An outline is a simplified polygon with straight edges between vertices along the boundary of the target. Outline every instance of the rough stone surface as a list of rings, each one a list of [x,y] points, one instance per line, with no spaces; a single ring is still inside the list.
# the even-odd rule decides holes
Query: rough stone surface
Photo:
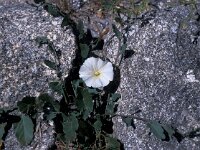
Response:
[[[23,3],[27,1],[25,0],[5,0],[7,1],[3,0],[0,0],[0,3],[4,5],[9,5],[19,3]]]
[[[136,52],[132,57],[125,60],[120,67],[121,71],[121,81],[118,92],[122,94],[121,100],[119,101],[118,114],[127,115],[134,113],[138,108],[143,111],[136,116],[144,118],[159,120],[165,123],[171,124],[184,133],[194,128],[200,127],[200,120],[199,116],[200,112],[200,50],[200,41],[198,35],[200,24],[195,15],[195,10],[189,6],[182,5],[178,6],[174,5],[170,8],[166,8],[167,4],[163,1],[158,4],[156,11],[151,11],[144,16],[148,21],[144,24],[142,20],[134,20],[128,33],[128,48],[132,49]],[[55,73],[42,65],[45,59],[52,59],[52,54],[46,50],[46,47],[38,48],[34,40],[38,36],[46,36],[53,41],[57,48],[59,48],[62,52],[63,73],[67,73],[70,67],[70,63],[73,58],[73,53],[75,48],[73,36],[70,31],[65,31],[60,28],[61,19],[57,18],[53,18],[44,11],[25,5],[17,4],[9,5],[0,5],[0,71],[0,107],[10,107],[15,106],[17,101],[21,100],[24,95],[29,95],[36,96],[41,92],[47,92],[48,84],[49,80],[54,80],[56,77]],[[139,121],[135,121],[136,129],[129,127],[127,128],[120,117],[116,117],[114,126],[115,134],[124,144],[126,150],[200,150],[200,138],[188,139],[184,139],[180,144],[174,139],[169,142],[163,142],[151,135],[143,122]],[[37,135],[31,146],[25,147],[20,146],[11,130],[5,142],[6,150],[26,150],[33,149],[44,150],[53,142],[53,129],[47,123],[41,122],[42,136]],[[118,41],[115,37],[111,43],[105,46],[105,49],[108,54],[107,56],[114,62],[118,49]],[[112,35],[108,35],[107,42]],[[198,6],[198,10],[200,14],[200,7]],[[20,0],[14,2],[24,2]]]
[[[128,34],[128,47],[136,52],[134,56],[124,61],[121,67],[121,84],[118,91],[123,95],[118,107],[118,113],[124,115],[129,115],[135,112],[138,108],[142,110],[142,112],[135,115],[143,118],[159,120],[162,122],[170,124],[177,128],[183,133],[185,133],[193,129],[200,127],[200,119],[199,115],[200,111],[200,73],[199,63],[200,57],[199,44],[199,37],[194,38],[199,29],[199,22],[195,20],[194,9],[189,6],[182,6],[184,5],[171,8],[167,10],[163,9],[158,10],[155,12],[155,18],[153,18],[145,25],[141,27],[141,21],[139,20],[133,23]],[[149,130],[143,122],[139,121],[135,121],[136,129],[129,127],[127,128],[120,117],[114,118],[115,124],[115,134],[125,145],[125,150],[159,150],[163,149],[172,150],[200,150],[200,138],[186,139],[179,143],[174,139],[169,142],[164,142],[149,134]],[[114,50],[117,47],[110,47]]]
[[[25,5],[10,6],[12,7],[7,6],[0,9],[1,15],[0,21],[1,27],[1,37],[0,41],[1,47],[0,55],[1,71],[1,82],[0,86],[1,90],[1,102],[9,103],[9,106],[13,105],[25,95],[36,95],[40,92],[44,92],[47,88],[47,84],[49,80],[55,80],[56,76],[55,72],[44,66],[43,63],[44,60],[49,60],[56,61],[54,56],[44,45],[42,48],[38,48],[38,44],[34,40],[39,36],[45,36],[53,42],[56,47],[56,49],[60,49],[62,53],[61,60],[61,64],[62,71],[64,76],[66,76],[71,64],[72,59],[75,47],[74,46],[74,39],[72,33],[69,31],[65,31],[60,27],[61,19],[59,18],[54,18],[50,17],[48,13],[44,11],[39,11],[32,7]]]
[[[71,60],[73,59],[75,50],[74,37],[70,30],[66,31],[60,27],[62,19],[60,18],[54,18],[50,16],[47,12],[42,9],[38,10],[34,7],[24,4],[16,3],[12,5],[1,5],[0,10],[0,71],[1,69],[0,78],[0,108],[11,107],[16,106],[16,103],[26,96],[38,96],[39,93],[46,92],[50,92],[48,89],[48,82],[57,79],[56,73],[44,65],[44,60],[50,60],[55,61],[54,55],[49,51],[45,45],[38,49],[38,45],[35,41],[36,37],[41,36],[46,36],[49,40],[53,42],[56,48],[61,50],[61,68],[63,76],[67,76],[68,72],[71,67]],[[41,136],[39,136],[39,131],[36,135],[36,138],[31,146],[25,148],[21,147],[13,135],[12,131],[9,132],[8,137],[5,142],[5,146],[7,150],[12,149],[12,150],[29,149],[36,149],[40,150],[45,149],[53,142],[53,129],[48,124],[41,122]]]

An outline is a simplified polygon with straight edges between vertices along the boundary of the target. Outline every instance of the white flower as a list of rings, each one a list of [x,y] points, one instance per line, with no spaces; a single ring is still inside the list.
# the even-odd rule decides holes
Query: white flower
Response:
[[[113,71],[113,67],[111,63],[106,61],[104,61],[99,58],[89,57],[91,58],[86,59],[82,66],[81,67],[79,71],[79,77],[83,79],[83,80],[86,84],[88,87],[101,88],[109,84],[109,82],[113,80],[114,73]]]

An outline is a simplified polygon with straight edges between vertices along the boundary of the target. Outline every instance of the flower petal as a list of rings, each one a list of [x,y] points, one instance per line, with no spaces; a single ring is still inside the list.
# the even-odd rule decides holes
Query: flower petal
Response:
[[[114,75],[114,73],[110,71],[111,72],[101,73],[105,76],[103,77],[106,78],[110,81],[113,81]]]
[[[107,76],[105,77],[110,81],[112,81],[114,76],[113,68],[111,63],[109,61],[105,66],[100,69],[100,72],[105,76],[103,77]]]
[[[84,74],[80,75],[80,78],[84,79],[82,80],[84,81],[90,79],[88,78],[92,78],[92,76],[90,75],[82,75]]]
[[[92,73],[90,69],[89,69],[83,65],[83,67],[82,65],[79,71],[79,77],[83,79],[84,80],[89,79],[87,78],[92,77]]]
[[[102,84],[101,80],[99,79],[101,78],[97,78],[97,80],[96,78],[92,85],[92,87],[97,88],[103,87]]]
[[[113,80],[114,73],[113,72],[113,67],[111,63],[109,62],[104,61],[99,58],[89,57],[91,58],[86,59],[82,66],[80,68],[79,73],[79,77],[82,78],[88,87],[101,88],[102,88],[110,83],[109,82]],[[95,76],[94,72],[96,72],[96,71],[100,72],[100,74],[99,76]]]
[[[91,69],[91,71],[94,71],[98,69],[97,66],[98,58],[91,57],[86,60],[87,62],[87,67],[88,65]]]
[[[90,69],[87,67],[83,65],[83,67],[82,65],[79,71],[79,75],[85,74],[84,75],[86,74],[87,75],[92,75],[92,73],[91,69]]]
[[[96,61],[94,57],[89,57],[91,58],[86,59],[84,63],[83,62],[83,66],[84,66],[90,70],[91,71],[93,71],[95,68],[94,67],[96,63]]]
[[[97,67],[96,67],[99,71],[106,63],[99,58],[98,57],[97,65],[96,63]]]
[[[102,75],[100,79],[102,84],[102,87],[107,86],[109,84],[109,80],[106,76]]]
[[[86,80],[84,80],[86,85],[89,87],[93,87],[92,86],[95,81],[96,80],[92,77],[91,77]]]
[[[102,72],[113,71],[113,67],[111,63],[109,62],[108,62],[100,69]]]

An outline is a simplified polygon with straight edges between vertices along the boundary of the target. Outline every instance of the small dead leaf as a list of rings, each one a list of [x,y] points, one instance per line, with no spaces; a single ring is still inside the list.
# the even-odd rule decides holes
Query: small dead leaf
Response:
[[[100,37],[101,40],[103,37],[104,36],[110,31],[109,27],[105,27],[107,28],[104,28],[102,32],[101,32],[99,37]]]
[[[4,141],[0,140],[0,150],[3,150],[3,142]]]

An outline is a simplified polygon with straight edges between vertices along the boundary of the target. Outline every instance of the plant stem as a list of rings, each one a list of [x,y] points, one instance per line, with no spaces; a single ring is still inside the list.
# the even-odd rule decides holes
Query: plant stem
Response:
[[[62,96],[63,94],[66,103],[68,103],[67,99],[68,95],[66,96],[67,93],[65,93],[66,89],[65,87],[65,83],[62,78],[62,73],[60,77],[59,73],[60,75],[60,59],[56,52],[54,44],[52,42],[48,42],[48,46],[51,47],[52,47],[54,56],[55,56],[58,62],[58,65],[56,65],[56,72],[59,79],[61,83],[62,86],[63,84],[62,92]]]

